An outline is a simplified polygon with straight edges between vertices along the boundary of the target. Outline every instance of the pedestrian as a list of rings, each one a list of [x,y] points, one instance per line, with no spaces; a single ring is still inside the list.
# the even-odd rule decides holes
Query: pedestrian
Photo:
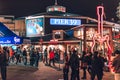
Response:
[[[55,58],[54,60],[55,57],[54,50],[51,50],[49,54],[49,60],[50,58],[49,62],[49,66],[51,66],[51,61],[53,64],[54,67],[55,65]]]
[[[79,73],[79,58],[77,54],[77,51],[75,50],[73,50],[73,53],[70,58],[69,62],[68,62],[70,66],[72,71],[71,74],[71,80],[76,80],[77,77],[77,80],[80,80]]]
[[[30,52],[30,66],[34,66],[35,62],[36,55],[35,54],[35,49],[33,47]]]
[[[104,58],[100,56],[102,55],[97,51],[95,51],[93,55],[93,56],[91,64],[91,80],[94,80],[96,75],[97,75],[98,80],[102,80],[103,74],[104,60]]]
[[[1,48],[3,47],[0,47],[0,68],[2,80],[6,80],[7,76],[7,70],[8,58],[7,48],[5,47]]]
[[[83,77],[80,79],[86,79],[86,75],[87,63],[87,55],[85,54],[87,54],[84,50],[81,58],[80,57],[81,63],[81,68],[83,71]]]
[[[64,67],[63,68],[63,76],[64,80],[69,80],[68,77],[69,70],[69,66],[68,62],[66,62]]]
[[[35,66],[38,67],[39,67],[39,57],[40,59],[39,53],[39,49],[37,48],[35,52]]]
[[[48,65],[48,55],[47,48],[45,48],[44,53],[44,58],[43,63],[44,61],[45,65]]]
[[[13,49],[10,47],[9,50],[9,63],[13,62],[12,63],[14,62],[14,53],[15,53]]]
[[[20,47],[18,47],[15,55],[16,57],[16,64],[21,63],[21,51]]]
[[[23,54],[23,59],[24,65],[27,65],[27,52],[25,48],[24,47]]]
[[[112,67],[113,67],[115,73],[114,77],[115,75],[115,80],[120,80],[120,50],[117,50],[114,52],[116,57],[113,59]]]
[[[91,64],[92,58],[92,54],[93,53],[89,52],[86,54],[87,66],[87,70],[90,75],[91,75]]]

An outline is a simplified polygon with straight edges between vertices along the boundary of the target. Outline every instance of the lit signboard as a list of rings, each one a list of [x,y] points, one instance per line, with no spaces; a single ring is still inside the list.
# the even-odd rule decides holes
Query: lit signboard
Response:
[[[26,36],[29,37],[39,37],[44,35],[43,24],[43,18],[34,18],[30,19],[26,19]]]
[[[69,25],[67,26],[72,25],[70,26],[74,25],[73,26],[81,25],[81,20],[77,19],[62,19],[54,18],[50,18],[50,24],[53,25]]]

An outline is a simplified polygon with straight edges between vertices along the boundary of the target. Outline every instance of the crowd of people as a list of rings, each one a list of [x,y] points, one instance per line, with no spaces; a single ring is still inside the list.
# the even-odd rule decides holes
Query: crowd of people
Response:
[[[97,76],[97,80],[102,80],[103,78],[103,76],[105,65],[106,62],[109,66],[109,62],[107,58],[108,57],[104,57],[102,52],[100,51],[94,51],[93,53],[89,52],[87,52],[83,51],[81,57],[78,56],[78,52],[74,49],[72,52],[72,53],[69,60],[67,59],[65,63],[65,65],[63,69],[64,76],[63,74],[64,80],[84,80],[88,79],[87,78],[86,74],[88,73],[90,77],[90,79],[88,80],[95,80],[95,76]],[[115,76],[115,80],[119,80],[120,78],[120,74],[119,74],[120,72],[120,51],[118,50],[113,53],[118,54],[119,54],[119,56],[116,57],[113,61],[111,65],[117,73]],[[69,71],[69,67],[71,70],[71,78],[69,79],[68,74],[70,70]],[[82,70],[83,73],[81,75],[79,71]],[[109,70],[110,72],[110,67],[108,66],[107,66]],[[81,79],[80,78],[81,76]]]
[[[76,50],[75,48],[70,51],[69,50],[69,55],[65,50],[64,55],[64,64],[65,64],[63,68],[63,76],[64,80],[76,80],[86,79],[87,78],[86,74],[89,73],[90,77],[90,80],[95,80],[95,76],[97,76],[98,80],[102,80],[103,76],[103,69],[105,65],[105,63],[108,63],[107,57],[104,57],[102,52],[101,51],[97,51],[93,52],[94,53],[83,51],[80,56],[80,53],[78,53],[77,48]],[[26,48],[20,49],[22,48],[18,47],[16,48],[18,49],[14,50],[10,47],[1,47],[0,45],[0,64],[2,80],[6,80],[6,70],[7,72],[6,66],[12,63],[16,64],[16,65],[22,62],[25,66],[28,65],[38,67],[39,65],[39,61],[43,61],[44,64],[48,66],[55,66],[55,63],[60,61],[60,57],[61,51],[60,49],[50,48],[45,48],[44,51],[42,51],[38,48],[34,48],[34,47],[29,50],[28,48],[26,51]],[[120,76],[119,72],[120,74],[120,51],[118,50],[117,50],[113,53],[117,54],[116,58],[114,59],[112,63],[112,67],[113,67],[116,74],[115,76],[115,80],[119,80],[118,77]],[[70,79],[69,78],[70,68],[71,70],[71,74]],[[79,70],[80,72],[81,69],[83,73],[81,74],[80,74]]]
[[[19,45],[15,50],[11,47],[1,47],[0,45],[0,68],[2,79],[2,80],[6,80],[6,78],[7,66],[13,64],[17,64],[15,65],[20,64],[24,64],[25,66],[29,65],[27,66],[33,66],[38,68],[39,66],[39,61],[43,61],[44,64],[48,66],[55,66],[55,62],[59,62],[60,58],[60,51],[59,49],[55,49],[54,47],[54,49],[50,48],[49,51],[47,48],[43,50],[42,52],[40,48],[36,48],[32,47],[28,49],[26,48],[21,48]]]
[[[23,63],[26,67],[26,65],[38,67],[39,65],[39,61],[43,61],[44,64],[50,66],[55,66],[55,62],[59,62],[60,58],[61,50],[60,49],[50,48],[52,47],[48,48],[50,49],[46,48],[43,50],[42,50],[39,48],[33,48],[35,47],[27,48],[22,48],[19,46],[15,49],[14,49],[11,47],[5,47],[7,48],[8,58],[8,64],[16,64],[16,65],[20,63]]]

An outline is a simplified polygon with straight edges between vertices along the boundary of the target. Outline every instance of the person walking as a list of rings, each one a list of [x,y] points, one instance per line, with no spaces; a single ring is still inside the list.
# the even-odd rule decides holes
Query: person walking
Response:
[[[21,63],[21,51],[20,47],[18,47],[15,55],[16,57],[16,64]]]
[[[30,52],[30,66],[34,66],[35,62],[36,55],[35,54],[35,49],[33,47]]]
[[[25,48],[24,47],[23,54],[23,59],[24,65],[27,65],[27,52]]]
[[[51,66],[51,61],[53,64],[53,66],[55,66],[55,62],[54,58],[55,58],[54,50],[51,50],[49,54],[49,60],[50,58],[49,62],[49,66]]]
[[[35,52],[35,66],[38,67],[39,67],[39,57],[40,59],[39,53],[39,49],[37,48]]]
[[[115,74],[114,76],[115,80],[120,80],[120,50],[117,50],[114,52],[116,57],[113,59],[112,66],[114,70]]]
[[[7,60],[8,62],[8,57],[7,48],[5,47],[1,48],[3,47],[0,47],[0,68],[2,80],[6,80],[7,78],[7,62],[8,64]]]
[[[93,56],[91,64],[91,80],[94,80],[96,75],[97,75],[98,80],[102,80],[103,74],[104,60],[104,58],[100,56],[102,55],[97,51],[95,51],[93,55]]]
[[[83,71],[83,77],[80,79],[86,79],[86,75],[87,63],[87,55],[85,54],[87,54],[84,50],[81,58],[80,57],[81,63],[81,68]]]
[[[79,73],[79,58],[77,54],[77,51],[75,50],[73,50],[73,54],[72,54],[68,63],[70,66],[72,71],[71,76],[71,80],[76,80],[77,77],[77,80],[80,80]]]
[[[13,49],[10,47],[9,50],[9,63],[13,62],[12,63],[14,62],[14,53],[15,53]]]
[[[44,61],[45,65],[48,65],[48,55],[47,48],[45,48],[44,53]]]
[[[92,53],[90,52],[89,51],[86,55],[87,66],[87,70],[89,74],[90,76],[91,74],[91,65],[92,57]]]

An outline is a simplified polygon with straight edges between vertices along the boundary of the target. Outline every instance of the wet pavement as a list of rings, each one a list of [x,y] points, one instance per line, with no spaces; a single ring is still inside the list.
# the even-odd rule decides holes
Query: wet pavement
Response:
[[[7,80],[63,80],[63,75],[62,70],[63,66],[62,64],[58,65],[60,64],[56,64],[56,67],[45,66],[42,62],[40,62],[39,67],[39,68],[27,66],[24,66],[20,64],[21,65],[12,65],[8,66],[7,71]],[[103,80],[114,80],[114,75],[109,72],[104,72]],[[87,79],[85,80],[90,80],[90,77],[88,73],[87,75]],[[82,71],[80,71],[80,75],[82,78]],[[69,74],[69,76],[71,72],[70,70]]]

